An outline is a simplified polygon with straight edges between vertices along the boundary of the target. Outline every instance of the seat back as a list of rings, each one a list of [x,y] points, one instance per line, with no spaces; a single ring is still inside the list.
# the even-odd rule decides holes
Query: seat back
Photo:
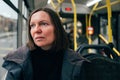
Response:
[[[105,46],[97,45],[97,48],[94,44],[94,46],[90,45],[86,46],[88,45],[84,46],[86,45],[80,47],[82,48],[76,51],[80,53],[80,54],[82,53],[83,57],[88,58],[86,59],[90,60],[90,63],[85,65],[83,65],[83,71],[84,69],[82,76],[84,73],[84,80],[120,80],[120,65],[119,58],[116,54],[112,52],[113,51],[109,49],[111,48]],[[97,49],[102,49],[106,50],[107,54],[105,53],[107,56],[105,56],[100,53],[89,53],[83,54],[82,51],[85,49],[90,49],[91,47]],[[113,57],[114,58],[108,57],[108,55],[112,55]]]

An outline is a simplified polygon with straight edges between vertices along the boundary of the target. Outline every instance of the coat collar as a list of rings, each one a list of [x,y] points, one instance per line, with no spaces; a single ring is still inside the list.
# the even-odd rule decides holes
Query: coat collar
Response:
[[[8,53],[8,55],[6,55],[3,59],[6,61],[11,61],[15,62],[19,64],[23,63],[27,57],[27,56],[29,52],[29,48],[27,46],[23,46],[14,51],[10,51],[12,52]]]

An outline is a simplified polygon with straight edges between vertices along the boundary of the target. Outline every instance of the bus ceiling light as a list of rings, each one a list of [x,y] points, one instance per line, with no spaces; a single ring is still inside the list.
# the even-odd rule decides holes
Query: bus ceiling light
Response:
[[[101,0],[94,0],[89,2],[85,5],[89,7],[93,5],[98,2],[103,1]]]
[[[47,3],[48,4],[50,4],[51,0],[48,0]]]

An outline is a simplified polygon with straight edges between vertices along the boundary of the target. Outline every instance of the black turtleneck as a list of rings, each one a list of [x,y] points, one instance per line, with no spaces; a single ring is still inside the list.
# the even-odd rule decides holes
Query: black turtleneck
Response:
[[[61,76],[62,65],[63,55],[62,51],[57,53],[51,50],[46,50],[48,51],[43,50],[40,48],[37,49],[33,51],[31,51],[31,57],[33,69],[33,80],[60,80]]]

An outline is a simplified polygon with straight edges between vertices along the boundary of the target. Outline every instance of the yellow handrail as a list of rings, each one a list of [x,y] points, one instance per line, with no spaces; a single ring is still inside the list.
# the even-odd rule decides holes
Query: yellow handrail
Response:
[[[58,5],[56,7],[55,5],[53,1],[53,0],[50,1],[50,2],[52,6],[55,10],[59,10],[58,9],[63,2],[65,0],[56,0],[58,1]]]
[[[55,5],[53,1],[54,0],[51,0],[50,3],[52,6],[56,11],[58,15],[59,16],[60,16],[58,10],[58,9],[63,2],[65,0],[58,0],[58,4],[59,3],[56,7]]]
[[[65,0],[56,0],[59,2],[57,3],[61,3]]]
[[[94,10],[96,11],[107,7],[107,5],[105,5],[100,7],[99,7]],[[116,1],[110,3],[111,6],[116,4],[120,3],[120,0]]]
[[[77,48],[77,38],[76,40],[77,32],[77,17],[76,10],[76,6],[74,0],[71,0],[72,6],[73,6],[74,14],[74,50],[78,49]]]
[[[98,3],[96,3],[93,8],[91,12],[90,11],[89,19],[89,23],[88,24],[90,28],[91,25],[91,19],[94,11],[98,5]],[[90,36],[89,34],[88,39],[88,44],[92,44],[91,34]]]
[[[106,44],[110,44],[109,43],[100,33],[99,36]],[[119,56],[120,56],[120,52],[114,47],[113,46],[113,51]]]
[[[112,42],[112,35],[111,22],[111,15],[112,17],[111,9],[110,0],[106,0],[107,7],[108,19],[108,41],[111,42]]]
[[[85,19],[86,17],[86,36],[88,39],[88,30],[87,29],[89,25],[88,19],[88,15],[86,13]]]
[[[91,26],[91,18],[94,11],[98,5],[98,3],[96,3],[93,8],[91,12],[90,11],[89,22],[89,26]]]
[[[51,0],[50,3],[55,10],[56,7],[54,3],[53,0]]]
[[[59,4],[57,5],[55,9],[57,10],[63,2],[65,0],[57,0]]]

